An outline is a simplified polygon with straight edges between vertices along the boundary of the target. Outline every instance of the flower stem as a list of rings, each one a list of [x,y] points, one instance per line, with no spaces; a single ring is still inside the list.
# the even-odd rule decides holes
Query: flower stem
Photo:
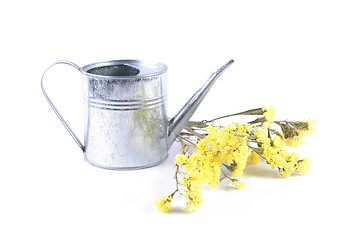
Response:
[[[262,115],[264,111],[263,110],[262,108],[255,108],[257,109],[253,109],[242,112],[237,113],[223,116],[215,118],[209,121],[203,121],[204,123],[208,123],[213,122],[217,120],[225,118],[230,117],[241,115]]]

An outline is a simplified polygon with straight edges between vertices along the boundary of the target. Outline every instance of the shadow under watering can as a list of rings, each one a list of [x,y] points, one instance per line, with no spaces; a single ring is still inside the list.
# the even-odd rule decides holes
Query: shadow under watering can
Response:
[[[46,69],[41,79],[41,88],[46,99],[67,130],[84,153],[85,160],[95,166],[107,169],[130,170],[150,167],[165,161],[168,155],[168,150],[187,123],[201,102],[222,72],[235,61],[231,60],[212,74],[206,82],[189,100],[172,119],[168,121],[167,108],[166,78],[167,66],[161,63],[148,61],[134,60],[115,60],[111,61],[99,62],[80,67],[70,61],[57,61]],[[67,64],[79,70],[82,74],[85,120],[85,131],[84,144],[78,138],[59,112],[48,96],[43,86],[44,74],[55,64]]]

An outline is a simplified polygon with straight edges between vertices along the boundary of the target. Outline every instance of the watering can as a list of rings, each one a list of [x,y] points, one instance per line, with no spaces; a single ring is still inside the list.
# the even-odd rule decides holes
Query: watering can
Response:
[[[81,67],[69,61],[56,61],[46,69],[41,79],[41,88],[46,99],[62,123],[83,152],[86,161],[95,166],[107,169],[128,170],[146,168],[159,164],[167,159],[169,149],[182,130],[186,125],[201,102],[222,72],[235,61],[230,61],[212,74],[206,82],[189,100],[173,118],[169,120],[167,114],[166,65],[158,62],[138,60],[114,60],[94,63]],[[46,93],[43,84],[45,74],[53,65],[64,64],[74,67],[82,73],[85,121],[84,142],[79,139],[61,115]]]

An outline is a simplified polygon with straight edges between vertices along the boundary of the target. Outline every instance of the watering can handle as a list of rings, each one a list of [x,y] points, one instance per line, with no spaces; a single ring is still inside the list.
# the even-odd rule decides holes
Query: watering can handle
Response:
[[[82,150],[83,152],[85,151],[85,147],[64,119],[59,112],[48,96],[44,88],[43,83],[44,76],[47,71],[53,66],[59,64],[64,64],[69,65],[75,68],[81,72],[81,68],[75,64],[71,62],[67,61],[56,61],[47,68],[43,74],[41,80],[41,85],[42,91],[45,97],[49,104],[52,108],[57,116],[70,134],[77,144]]]

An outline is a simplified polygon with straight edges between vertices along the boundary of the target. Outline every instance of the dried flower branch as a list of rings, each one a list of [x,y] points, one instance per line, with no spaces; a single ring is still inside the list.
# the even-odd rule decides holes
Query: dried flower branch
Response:
[[[175,173],[176,189],[172,194],[159,198],[156,202],[157,209],[165,213],[171,209],[170,203],[177,192],[181,196],[186,198],[187,202],[185,209],[192,212],[198,210],[202,200],[202,189],[204,184],[208,184],[212,188],[221,183],[224,179],[228,179],[235,187],[239,189],[245,186],[239,179],[242,175],[245,168],[248,163],[256,164],[262,159],[273,168],[278,170],[281,176],[286,178],[296,172],[303,176],[309,170],[311,163],[310,158],[305,158],[301,159],[298,154],[290,152],[284,147],[291,147],[298,146],[303,143],[303,136],[316,130],[316,122],[313,120],[295,121],[274,121],[275,109],[272,105],[267,108],[259,108],[220,117],[207,121],[198,122],[194,121],[189,122],[185,129],[179,136],[177,140],[181,143],[182,149],[182,154],[178,154],[174,159],[176,171]],[[239,115],[256,115],[261,116],[245,124],[232,122],[232,124],[222,127],[213,125],[215,121],[221,119]],[[190,148],[195,148],[191,155],[189,155]],[[276,126],[281,129],[276,130]]]

